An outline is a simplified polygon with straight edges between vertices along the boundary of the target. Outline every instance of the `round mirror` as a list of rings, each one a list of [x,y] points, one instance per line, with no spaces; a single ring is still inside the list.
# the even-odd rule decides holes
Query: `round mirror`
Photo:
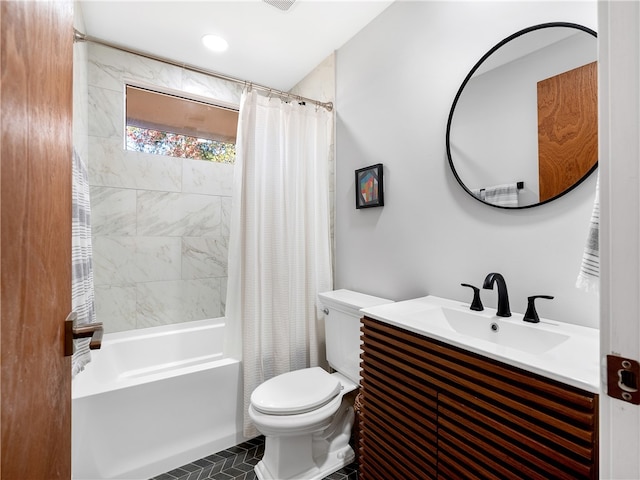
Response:
[[[528,208],[549,202],[563,195],[584,181],[597,167],[598,144],[597,135],[597,34],[589,28],[569,23],[548,23],[524,29],[501,41],[482,57],[467,75],[456,95],[449,116],[446,135],[446,147],[450,166],[457,180],[467,193],[483,203],[500,208]]]

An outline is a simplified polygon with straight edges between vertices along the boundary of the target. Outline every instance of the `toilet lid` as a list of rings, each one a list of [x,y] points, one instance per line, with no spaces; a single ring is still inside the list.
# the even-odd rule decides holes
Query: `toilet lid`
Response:
[[[278,415],[288,415],[304,413],[317,409],[331,401],[341,391],[341,384],[338,379],[319,367],[313,367],[285,373],[268,380],[256,388],[251,395],[251,403],[255,409],[265,414]]]

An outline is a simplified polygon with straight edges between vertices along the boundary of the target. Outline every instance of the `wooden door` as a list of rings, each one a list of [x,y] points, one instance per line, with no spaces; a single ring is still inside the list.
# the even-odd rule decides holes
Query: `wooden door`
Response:
[[[573,186],[591,170],[598,160],[598,120],[597,89],[597,64],[594,62],[538,82],[537,87],[538,111],[539,196],[541,202],[556,197]]]
[[[0,90],[1,132],[1,335],[1,475],[3,479],[67,479],[71,478],[70,357],[64,358],[64,321],[71,308],[71,201],[73,6],[70,1],[47,1],[0,2],[2,68]]]

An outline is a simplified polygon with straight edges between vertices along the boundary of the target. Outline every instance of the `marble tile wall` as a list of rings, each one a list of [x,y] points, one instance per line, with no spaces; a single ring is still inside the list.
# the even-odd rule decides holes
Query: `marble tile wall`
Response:
[[[125,150],[124,129],[124,82],[131,81],[139,85],[163,87],[238,106],[240,101],[241,85],[198,74],[95,44],[88,44],[87,80],[88,114],[88,161],[91,189],[95,286],[97,317],[110,332],[223,316],[227,277],[227,260],[233,165],[167,157]]]
[[[104,322],[106,332],[113,332],[220,316],[224,316],[224,302],[226,297],[227,261],[233,166],[125,151],[124,128],[124,85],[128,81],[138,85],[171,89],[235,106],[239,105],[242,86],[91,43],[76,45],[79,68],[75,78],[78,92],[78,132],[76,144],[84,153],[89,169],[91,188],[96,305],[98,320]],[[332,54],[293,89],[295,93],[325,101],[335,101],[335,58]],[[331,174],[333,178],[335,159],[331,156]]]
[[[87,44],[82,42],[74,43],[73,54],[73,140],[74,148],[83,160],[87,162],[88,152],[88,94],[87,90],[88,64],[88,51]],[[85,31],[81,4],[77,0],[74,4],[74,28],[81,32]]]

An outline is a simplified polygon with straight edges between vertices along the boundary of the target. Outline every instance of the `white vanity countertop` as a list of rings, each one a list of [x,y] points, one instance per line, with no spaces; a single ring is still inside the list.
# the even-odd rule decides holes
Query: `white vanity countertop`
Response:
[[[466,303],[433,296],[428,296],[420,298],[361,309],[362,314],[385,323],[468,350],[505,363],[582,389],[594,393],[600,393],[599,331],[600,330],[541,318],[539,323],[524,323],[522,314],[514,313],[508,318],[494,316],[497,310],[488,308],[481,312],[472,312]],[[525,337],[566,336],[566,340],[544,351],[533,353],[468,334],[459,333],[448,324],[441,312],[443,308],[476,315],[480,324],[495,323],[511,331],[515,331]]]

